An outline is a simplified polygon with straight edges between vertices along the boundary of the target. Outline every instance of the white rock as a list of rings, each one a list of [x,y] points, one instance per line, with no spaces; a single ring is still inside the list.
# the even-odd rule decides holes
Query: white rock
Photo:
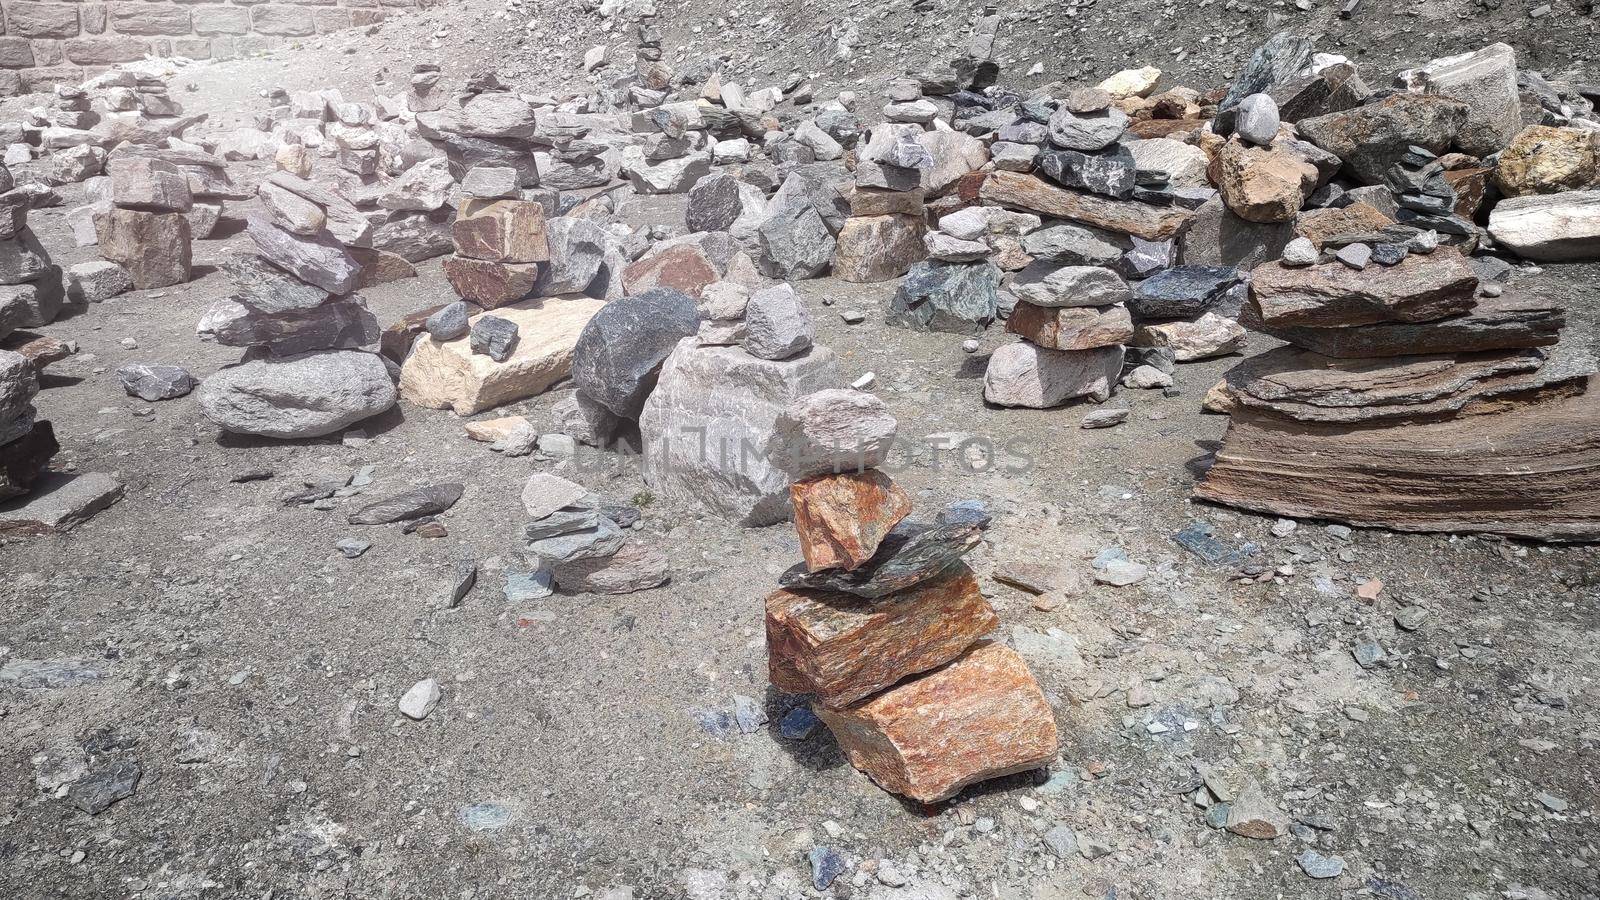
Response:
[[[416,683],[401,697],[398,703],[399,711],[409,718],[418,721],[425,719],[435,708],[441,696],[439,684],[434,678],[428,678]]]

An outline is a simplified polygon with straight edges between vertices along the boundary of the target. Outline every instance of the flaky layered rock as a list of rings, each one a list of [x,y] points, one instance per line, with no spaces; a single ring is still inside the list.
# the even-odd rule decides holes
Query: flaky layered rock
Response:
[[[786,692],[815,694],[820,705],[837,709],[858,702],[913,675],[932,670],[961,656],[973,643],[998,625],[998,618],[983,597],[973,573],[964,567],[955,572],[875,602],[835,592],[776,590],[766,600],[766,629],[770,675],[773,685]]]
[[[854,707],[836,711],[820,705],[816,710],[852,763],[884,789],[928,804],[948,798],[973,783],[1046,765],[1055,757],[1059,739],[1052,712],[1035,679],[1016,652],[994,643],[982,643],[943,668],[907,682]]]
[[[1431,254],[1411,254],[1396,265],[1356,270],[1337,262],[1298,268],[1269,263],[1254,269],[1250,292],[1255,318],[1265,325],[1331,327],[1390,322],[1424,322],[1464,313],[1474,307],[1478,279],[1469,263],[1458,252],[1442,249]]]
[[[880,470],[870,469],[863,471],[821,475],[796,481],[790,489],[796,528],[800,538],[802,554],[810,571],[833,569],[853,570],[869,560],[890,530],[910,513],[912,506],[909,495]]]
[[[1498,244],[1525,258],[1540,261],[1577,261],[1600,260],[1600,189],[1507,199],[1497,204],[1490,214],[1489,231]]]
[[[1462,315],[1422,323],[1392,322],[1350,327],[1325,328],[1263,324],[1253,320],[1244,322],[1250,327],[1327,357],[1362,358],[1425,354],[1460,353],[1552,346],[1567,321],[1563,307],[1548,301],[1504,296],[1496,298],[1479,298],[1474,309]]]
[[[1033,175],[1011,172],[993,172],[983,182],[979,195],[986,203],[1029,211],[1044,216],[1066,219],[1104,230],[1154,241],[1165,240],[1176,235],[1192,215],[1188,210],[1176,207],[1160,207],[1134,201],[1119,201],[1054,186]]]

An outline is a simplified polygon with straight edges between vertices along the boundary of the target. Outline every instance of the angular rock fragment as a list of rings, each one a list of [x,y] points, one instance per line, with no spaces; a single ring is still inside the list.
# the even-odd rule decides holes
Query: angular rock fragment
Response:
[[[1118,304],[1128,299],[1130,290],[1123,279],[1110,269],[1098,266],[1075,265],[1059,266],[1049,263],[1035,262],[1016,274],[1011,281],[1010,290],[1018,299],[1039,307],[1051,308],[1068,307],[1098,307]]]
[[[1336,262],[1303,268],[1290,268],[1273,262],[1254,269],[1250,292],[1252,309],[1255,319],[1268,326],[1298,325],[1320,327],[1350,326],[1386,322],[1424,322],[1460,314],[1473,308],[1479,279],[1461,254],[1444,250],[1426,255],[1411,255],[1396,265],[1358,271]]]
[[[809,570],[840,569],[847,571],[860,567],[873,556],[883,539],[911,510],[911,499],[887,475],[875,468],[862,471],[820,475],[798,481],[790,489],[796,529],[800,537],[802,554]]]
[[[834,274],[843,280],[858,283],[880,282],[903,276],[912,265],[925,257],[924,239],[926,228],[920,216],[896,215],[858,216],[847,219],[838,236],[833,264]]]
[[[792,287],[787,284],[780,284],[757,291],[751,295],[746,308],[744,350],[760,359],[776,360],[787,359],[805,351],[814,341],[815,329],[809,314]]]
[[[939,577],[961,565],[961,558],[981,541],[984,523],[958,522],[949,524],[931,525],[902,521],[885,536],[873,557],[864,564],[847,572],[832,570],[809,571],[804,563],[795,565],[780,576],[779,582],[783,587],[838,591],[868,598],[881,598]]]
[[[1108,398],[1121,374],[1123,351],[1119,345],[1086,351],[1060,351],[1019,342],[998,347],[991,356],[984,375],[984,398],[987,402],[1008,407],[1050,408],[1079,397],[1088,397],[1099,403]]]
[[[964,264],[923,261],[914,265],[894,294],[887,316],[888,323],[917,329],[963,334],[979,334],[997,316],[1000,270],[991,263]]]
[[[1197,317],[1215,307],[1241,279],[1240,271],[1230,266],[1209,266],[1188,265],[1174,267],[1158,273],[1137,284],[1127,305],[1140,320],[1190,318]]]
[[[796,479],[827,473],[859,471],[882,465],[887,459],[897,433],[897,421],[880,398],[855,389],[830,389],[808,394],[789,403],[775,421],[766,452],[771,461]]]
[[[972,783],[1044,766],[1055,757],[1059,739],[1052,712],[1034,678],[1016,652],[998,644],[982,643],[945,667],[905,683],[856,706],[838,711],[819,706],[817,711],[855,767],[867,773],[881,788],[927,803],[947,799]]]
[[[993,172],[985,179],[980,189],[980,197],[987,203],[1073,221],[1095,228],[1154,241],[1175,237],[1192,215],[1188,210],[1174,207],[1160,207],[1134,201],[1120,201],[1075,192],[1051,185],[1035,176],[1011,172]]]
[[[1600,190],[1566,192],[1548,195],[1511,198],[1498,203],[1490,213],[1489,231],[1498,244],[1527,259],[1556,262],[1600,260]]]
[[[819,703],[830,708],[847,707],[905,679],[936,668],[961,656],[971,645],[998,624],[998,619],[983,597],[971,572],[964,567],[878,602],[851,595],[821,591],[776,590],[766,600],[766,627],[770,676],[775,687],[786,692],[815,694]]]
[[[1242,348],[1247,337],[1247,330],[1235,321],[1208,311],[1194,322],[1179,321],[1141,326],[1133,340],[1136,345],[1169,349],[1177,362],[1193,362],[1233,353]]]
[[[457,295],[485,309],[493,309],[522,300],[533,292],[541,277],[541,266],[537,263],[517,263],[495,262],[452,255],[444,260],[442,268],[446,278]]]
[[[1345,169],[1364,184],[1382,184],[1385,174],[1402,159],[1410,147],[1418,146],[1436,155],[1446,152],[1466,123],[1468,115],[1467,104],[1442,96],[1400,93],[1392,95],[1380,101],[1348,110],[1300,120],[1297,127],[1302,137],[1314,145],[1334,154],[1344,161]]]
[[[353,525],[370,525],[383,524],[435,515],[447,511],[459,500],[464,491],[464,485],[457,483],[438,483],[415,489],[365,506],[347,517],[349,523]]]
[[[545,214],[541,204],[520,200],[472,200],[464,201],[452,226],[452,235],[457,254],[474,259],[506,263],[530,263],[548,261],[549,247],[545,232]]]
[[[1564,309],[1547,301],[1502,296],[1497,298],[1480,298],[1472,311],[1453,317],[1420,323],[1391,322],[1349,327],[1324,328],[1297,326],[1271,326],[1252,321],[1247,323],[1253,328],[1325,356],[1341,358],[1365,358],[1425,354],[1464,353],[1549,346],[1555,344],[1566,320]]]
[[[124,495],[124,485],[104,473],[91,472],[77,475],[47,474],[32,485],[29,495],[0,507],[0,536],[36,535],[69,532],[119,500]]]
[[[555,586],[564,592],[616,595],[638,592],[662,586],[670,580],[670,561],[665,554],[638,541],[631,541],[624,544],[611,556],[550,563],[550,569]]]
[[[188,221],[181,213],[162,213],[128,209],[114,208],[94,216],[101,256],[122,265],[130,271],[135,289],[154,289],[187,282],[190,278],[191,256],[191,234]]]
[[[1133,321],[1126,306],[1119,304],[1101,307],[1079,307],[1049,308],[1037,306],[1027,302],[1019,302],[1007,320],[1006,330],[1036,345],[1057,350],[1086,350],[1125,343],[1134,336]]]
[[[694,300],[682,291],[660,288],[636,296],[619,299],[603,306],[584,328],[574,348],[572,378],[579,391],[620,418],[637,420],[663,363],[682,339],[698,332],[699,316]]]
[[[310,236],[295,235],[273,225],[264,218],[254,216],[247,218],[247,231],[259,253],[269,262],[299,279],[334,294],[349,294],[359,285],[360,266],[338,241],[326,233]],[[130,265],[135,272],[136,284],[138,280],[138,270]],[[106,241],[102,235],[102,248]],[[187,231],[187,222],[182,227]]]
[[[179,366],[130,363],[119,368],[117,374],[126,393],[149,402],[154,402],[182,397],[191,392],[198,383],[188,371]]]
[[[228,346],[265,347],[272,355],[280,357],[324,349],[356,349],[370,345],[379,340],[381,335],[378,323],[359,294],[351,294],[308,309],[294,309],[273,313],[263,313],[231,299],[219,299],[207,311],[197,326],[197,335],[203,340]]]

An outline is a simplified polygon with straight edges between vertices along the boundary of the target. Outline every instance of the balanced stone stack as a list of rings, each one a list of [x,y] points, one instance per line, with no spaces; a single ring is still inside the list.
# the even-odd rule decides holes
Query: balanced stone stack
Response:
[[[798,479],[789,488],[804,561],[786,572],[766,602],[766,637],[771,681],[781,691],[812,696],[813,708],[854,765],[884,789],[924,803],[941,802],[976,782],[1046,766],[1056,758],[1058,735],[1052,709],[1017,652],[984,638],[999,622],[962,557],[979,543],[989,516],[968,504],[953,505],[932,524],[906,522],[912,506],[909,496],[877,467],[888,457],[896,422],[878,398],[855,391],[826,390],[797,399],[777,422],[774,444],[786,469]]]
[[[640,115],[650,129],[642,145],[628,148],[624,156],[623,167],[634,190],[640,194],[685,194],[703,177],[710,173],[712,162],[709,137],[696,126],[704,125],[692,103],[658,104]]]
[[[533,584],[545,584],[569,593],[627,594],[660,586],[671,578],[667,556],[628,536],[628,530],[640,520],[637,508],[604,504],[599,497],[571,481],[541,472],[530,477],[522,494],[523,505],[532,519],[524,528],[525,549],[540,562],[540,570],[532,577]]]
[[[1215,463],[1195,490],[1205,499],[1282,516],[1324,519],[1400,530],[1488,532],[1551,540],[1595,539],[1600,531],[1600,394],[1588,390],[1597,367],[1589,353],[1556,344],[1565,320],[1560,304],[1489,291],[1481,298],[1474,268],[1456,248],[1409,253],[1396,264],[1359,269],[1339,260],[1299,267],[1274,262],[1255,268],[1245,319],[1248,324],[1291,343],[1248,359],[1231,371],[1209,400],[1233,416]]]
[[[1040,260],[1017,274],[1010,287],[1018,300],[1007,321],[1007,330],[1024,339],[995,349],[984,374],[984,399],[991,404],[1012,407],[1049,408],[1083,396],[1100,403],[1109,398],[1122,371],[1125,343],[1134,336],[1133,325],[1126,303],[1129,297],[1129,287],[1113,269],[1097,266],[1061,266]]]
[[[924,130],[916,124],[897,124],[890,122],[872,127],[865,143],[857,148],[854,188],[848,194],[849,216],[839,231],[832,263],[834,274],[843,280],[862,283],[887,281],[901,276],[926,257],[923,174],[934,166],[932,155],[920,140]]]
[[[170,162],[151,156],[119,155],[108,163],[113,207],[93,214],[101,257],[126,267],[131,274],[134,288],[143,290],[166,287],[187,282],[191,275],[192,233],[188,216],[194,203],[187,176]]]
[[[32,401],[39,389],[34,364],[21,354],[0,349],[0,502],[29,493],[59,448],[50,421],[38,420]]]
[[[0,340],[17,329],[44,326],[55,320],[65,302],[65,291],[61,269],[51,262],[48,254],[29,228],[27,220],[30,204],[30,193],[16,186],[8,168],[0,164]]]
[[[1131,344],[1170,355],[1174,363],[1195,362],[1233,353],[1243,346],[1248,331],[1235,320],[1239,304],[1234,295],[1242,292],[1240,271],[1231,266],[1181,265],[1160,270],[1133,286],[1128,304],[1137,328]]]
[[[611,243],[607,233],[589,221],[565,217],[547,220],[542,204],[518,198],[516,172],[509,167],[479,168],[469,171],[468,184],[481,195],[464,198],[452,230],[455,254],[445,261],[445,274],[462,300],[431,311],[403,358],[400,386],[402,396],[415,405],[469,415],[541,393],[570,375],[580,335],[606,304],[604,299],[586,295],[605,274]]]
[[[234,283],[235,295],[215,302],[197,328],[202,340],[248,348],[243,361],[207,377],[200,388],[200,409],[226,431],[286,439],[317,437],[330,434],[390,409],[398,398],[394,380],[384,359],[368,349],[380,339],[378,323],[357,291],[363,270],[343,242],[368,240],[371,227],[355,208],[335,193],[285,172],[274,172],[258,189],[263,213],[247,219],[247,231],[259,255],[238,257],[223,266]]]

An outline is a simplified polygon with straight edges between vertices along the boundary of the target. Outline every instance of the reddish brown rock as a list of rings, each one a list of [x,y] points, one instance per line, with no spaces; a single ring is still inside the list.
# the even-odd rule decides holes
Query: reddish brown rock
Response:
[[[41,371],[51,363],[67,358],[75,352],[71,345],[57,338],[28,332],[15,332],[0,341],[0,350],[7,350],[15,352],[27,358],[33,365],[36,371]]]
[[[451,256],[442,261],[444,274],[457,295],[486,309],[492,309],[521,300],[531,293],[538,279],[540,268],[538,263],[505,263]]]
[[[1060,350],[1085,350],[1126,343],[1134,336],[1134,330],[1130,313],[1123,304],[1098,307],[1045,308],[1020,300],[1007,322],[1007,330],[1039,346]]]
[[[1145,120],[1136,120],[1130,123],[1127,134],[1140,139],[1147,139],[1171,137],[1176,134],[1200,131],[1206,123],[1207,119],[1175,119],[1154,118]]]
[[[1175,236],[1191,218],[1191,211],[1174,207],[1160,207],[1133,201],[1121,201],[1072,191],[1052,185],[1030,174],[998,171],[988,174],[978,194],[987,203],[1035,213],[1044,216],[1066,219],[1121,234],[1127,234],[1151,241],[1161,241]]]
[[[842,280],[855,283],[872,283],[886,281],[905,275],[912,265],[926,257],[924,238],[927,229],[921,216],[899,215],[849,217],[838,235],[833,266],[833,273]]]
[[[698,298],[707,286],[720,280],[718,270],[704,250],[691,242],[674,245],[629,264],[623,274],[623,284],[627,295],[634,296],[656,288],[671,288]]]
[[[1055,758],[1059,739],[1052,711],[1035,679],[1018,654],[1000,644],[982,643],[948,666],[898,686],[860,705],[839,711],[819,706],[816,710],[854,766],[869,775],[881,788],[926,803],[947,799],[965,787],[981,781],[1045,766]]]
[[[1327,241],[1342,235],[1371,233],[1393,224],[1394,220],[1375,207],[1366,203],[1358,202],[1342,208],[1317,208],[1301,212],[1294,220],[1295,235],[1306,237],[1320,250]]]
[[[1455,214],[1469,220],[1474,219],[1486,196],[1490,178],[1495,170],[1491,168],[1479,167],[1468,167],[1444,172],[1444,178],[1456,192],[1456,202],[1453,208]]]
[[[192,260],[191,233],[187,217],[182,213],[163,213],[117,208],[112,208],[94,215],[100,253],[103,258],[119,263],[129,270],[136,289],[144,290],[171,286],[189,281]]]
[[[782,691],[815,694],[822,706],[843,708],[907,678],[950,662],[998,624],[997,617],[982,596],[971,570],[962,566],[950,574],[874,601],[841,592],[779,589],[767,597],[766,632],[771,682]]]
[[[1389,322],[1428,322],[1472,310],[1479,281],[1469,263],[1456,251],[1443,248],[1431,254],[1411,254],[1395,266],[1372,266],[1359,271],[1337,262],[1299,268],[1269,262],[1254,269],[1250,291],[1254,317],[1266,326],[1293,325],[1333,327]]]
[[[870,469],[864,471],[822,475],[795,482],[790,489],[796,528],[801,540],[801,549],[809,571],[828,569],[854,570],[869,560],[889,531],[909,514],[913,505],[908,495],[880,470]]]
[[[501,199],[495,200],[469,199],[463,201],[457,218],[452,224],[452,236],[457,254],[474,259],[511,263],[528,263],[548,261],[550,257],[543,205],[530,201]]]

